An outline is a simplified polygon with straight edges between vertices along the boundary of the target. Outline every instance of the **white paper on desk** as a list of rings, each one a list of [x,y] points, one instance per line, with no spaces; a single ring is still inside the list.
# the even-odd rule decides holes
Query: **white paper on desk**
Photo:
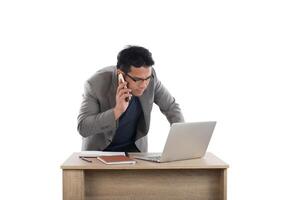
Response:
[[[79,154],[79,156],[84,157],[91,157],[106,156],[120,155],[124,155],[125,157],[125,152],[116,152],[100,151],[81,151]]]

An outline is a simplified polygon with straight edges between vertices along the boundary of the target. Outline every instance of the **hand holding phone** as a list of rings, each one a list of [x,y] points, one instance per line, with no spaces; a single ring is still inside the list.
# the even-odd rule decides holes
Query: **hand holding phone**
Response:
[[[126,82],[125,81],[122,73],[119,73],[118,76],[118,80],[119,84]],[[125,100],[127,103],[129,101],[129,97],[126,97]],[[124,88],[127,89],[127,87],[125,84]]]
[[[118,72],[118,85],[116,95],[116,104],[114,110],[115,119],[117,120],[126,110],[129,104],[129,101],[132,95],[131,92],[131,88],[130,90],[127,86],[127,82],[125,82],[122,72]]]

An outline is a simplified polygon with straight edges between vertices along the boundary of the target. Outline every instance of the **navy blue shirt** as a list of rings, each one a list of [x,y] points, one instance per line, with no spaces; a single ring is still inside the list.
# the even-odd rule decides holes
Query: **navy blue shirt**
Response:
[[[138,97],[132,96],[132,97],[128,106],[127,110],[120,116],[119,121],[119,125],[117,129],[114,137],[111,143],[105,150],[108,151],[126,151],[126,149],[122,149],[130,145],[133,145],[135,141],[136,131],[138,123],[139,118],[142,112],[141,104],[140,103]]]

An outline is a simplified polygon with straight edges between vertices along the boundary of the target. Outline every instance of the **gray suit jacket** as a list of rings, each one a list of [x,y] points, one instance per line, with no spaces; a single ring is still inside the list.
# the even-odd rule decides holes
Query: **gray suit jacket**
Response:
[[[118,120],[115,121],[113,109],[116,103],[115,97],[118,84],[117,81],[117,73],[115,65],[101,69],[86,82],[84,90],[83,98],[78,119],[78,130],[83,139],[82,146],[82,150],[104,150],[112,141],[118,127]],[[143,113],[142,117],[140,117],[137,128],[135,143],[138,149],[142,152],[147,152],[147,134],[149,130],[150,122],[150,117],[153,104],[154,103],[158,105],[161,111],[167,118],[170,124],[177,122],[183,122],[184,119],[178,104],[168,91],[157,78],[154,69],[152,69],[154,77],[150,82],[147,88],[139,99],[142,107]]]

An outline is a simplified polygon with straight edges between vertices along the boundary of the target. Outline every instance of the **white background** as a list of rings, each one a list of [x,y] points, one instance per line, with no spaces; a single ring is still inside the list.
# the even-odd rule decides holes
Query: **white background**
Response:
[[[230,165],[228,173],[228,199],[299,199],[299,163],[300,103],[299,88],[300,22],[300,7],[298,1],[269,1],[263,0],[241,1],[129,1],[40,1],[10,1],[0,2],[0,77],[1,167],[0,175],[1,199],[62,199],[62,181],[60,165],[72,152],[81,150],[81,139],[76,129],[76,120],[80,104],[84,81],[101,67],[116,64],[116,55],[125,45],[132,44],[144,46],[150,49],[156,62],[155,67],[159,77],[180,104],[186,121],[218,120],[208,151],[216,154]],[[152,114],[152,121],[149,136],[149,151],[162,151],[169,127],[167,120],[156,107]]]

